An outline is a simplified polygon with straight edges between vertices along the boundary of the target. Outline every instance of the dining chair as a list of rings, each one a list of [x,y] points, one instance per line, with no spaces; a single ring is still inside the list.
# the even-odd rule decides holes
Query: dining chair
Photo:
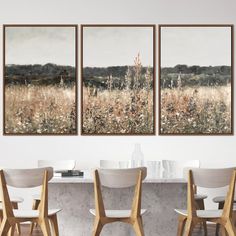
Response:
[[[18,209],[19,202],[20,203],[21,203],[25,200],[21,197],[15,196],[10,196],[10,201],[12,205],[13,210],[14,209]],[[16,230],[19,235],[21,234],[21,230],[20,225],[18,222],[16,225]],[[1,208],[0,210],[0,222],[2,222],[3,216],[3,212]],[[2,203],[2,199],[0,197],[0,203]]]
[[[218,209],[223,209],[224,207],[225,202],[226,198],[226,196],[216,196],[218,197],[214,197],[213,200],[214,203],[218,204]],[[216,226],[216,231],[215,235],[218,236],[219,236],[220,229],[220,225],[218,223]],[[233,215],[233,221],[235,224],[236,226],[236,212],[234,212]],[[234,194],[234,203],[236,203],[236,194]]]
[[[146,178],[147,172],[146,167],[138,167],[140,168],[118,169],[101,169],[95,170],[94,175],[94,182],[95,204],[95,209],[90,209],[90,213],[95,216],[95,219],[93,232],[92,236],[99,236],[102,230],[103,226],[109,223],[118,222],[128,223],[132,225],[137,236],[144,236],[144,232],[143,225],[142,216],[146,211],[145,209],[141,209],[142,182]],[[135,186],[135,191],[132,205],[131,210],[105,210],[102,194],[101,185],[110,188],[125,188]]]
[[[13,195],[15,196],[10,196],[10,201],[12,205],[13,209],[18,209],[20,203],[21,203],[25,200],[22,197],[18,196],[17,196]],[[16,223],[16,230],[19,235],[21,234],[21,230],[19,222],[17,225]],[[2,222],[3,214],[2,209],[0,209],[0,222]],[[0,203],[2,203],[2,199],[0,195]],[[3,168],[2,166],[1,168]]]
[[[184,171],[185,168],[200,168],[200,161],[198,160],[189,160],[185,161],[179,160],[181,161],[171,160],[162,160],[163,170],[164,168],[164,173],[172,172],[173,172],[172,176],[169,177],[176,178],[185,178]],[[193,186],[194,190],[194,197],[196,205],[196,208],[200,210],[204,210],[205,209],[205,205],[204,201],[208,196],[204,194],[199,193],[196,185]],[[205,235],[207,235],[207,226],[205,222],[204,222],[200,225],[202,226],[203,224],[203,227]]]
[[[54,172],[56,171],[67,170],[72,170],[74,169],[76,165],[76,161],[74,160],[38,160],[38,168],[48,167],[49,166],[53,168]],[[33,210],[37,210],[39,206],[40,202],[40,195],[38,194],[34,194],[33,197],[33,203],[32,208]],[[35,223],[31,223],[30,232],[32,234],[35,224],[36,225]]]
[[[208,169],[194,168],[190,170],[186,170],[188,173],[188,181],[187,204],[187,210],[174,209],[179,215],[179,223],[177,236],[182,236],[185,228],[185,235],[188,236],[192,235],[193,228],[199,223],[206,222],[207,221],[220,224],[225,229],[229,236],[236,236],[236,231],[232,223],[233,203],[235,187],[236,173],[235,168],[213,169]],[[219,188],[229,186],[228,192],[225,204],[223,210],[197,210],[196,208],[194,196],[194,185],[205,188]]]
[[[46,168],[28,169],[8,169],[0,170],[0,192],[2,197],[2,201],[3,217],[0,229],[0,235],[4,236],[9,235],[14,236],[15,224],[23,222],[36,222],[41,228],[44,236],[51,236],[49,222],[50,220],[53,230],[53,236],[58,236],[59,235],[57,219],[57,214],[61,209],[56,209],[48,210],[48,181],[52,178],[53,174],[53,169],[50,167]],[[18,188],[29,188],[42,186],[41,195],[41,203],[38,210],[29,210],[13,209],[12,205],[10,201],[8,190],[7,186]]]

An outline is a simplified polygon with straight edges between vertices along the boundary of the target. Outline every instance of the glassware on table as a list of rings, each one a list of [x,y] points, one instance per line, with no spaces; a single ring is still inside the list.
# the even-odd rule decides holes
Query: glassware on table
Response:
[[[141,150],[141,144],[137,143],[136,142],[134,149],[133,154],[132,152],[131,166],[132,168],[139,167],[143,166],[144,162],[144,155],[142,151]]]
[[[161,177],[161,161],[145,161],[144,164],[147,168],[147,178],[152,179],[162,178]]]
[[[131,168],[131,161],[119,161],[119,168],[122,169]]]
[[[163,178],[175,178],[176,176],[176,161],[168,160],[162,160],[163,174]]]

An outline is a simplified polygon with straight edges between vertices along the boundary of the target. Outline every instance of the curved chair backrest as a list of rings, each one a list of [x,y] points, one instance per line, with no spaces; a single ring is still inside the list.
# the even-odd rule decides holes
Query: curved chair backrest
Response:
[[[75,168],[76,162],[75,160],[38,160],[38,167],[46,167],[50,166],[53,167],[54,171],[65,170],[73,170]]]
[[[138,168],[118,169],[100,169],[98,170],[100,182],[102,186],[108,187],[111,188],[124,188],[134,186],[137,184],[138,174],[139,176],[140,171],[142,171],[142,179],[143,181],[146,177],[147,173],[147,168],[145,167],[138,167]]]
[[[109,160],[100,160],[100,168],[109,169],[118,169],[119,167],[119,161]]]
[[[25,169],[4,169],[3,171],[7,185],[18,188],[28,188],[41,186],[43,184],[44,174],[45,176],[45,171],[48,171],[48,182],[53,176],[53,168],[49,167],[44,167],[46,168]]]
[[[187,176],[190,169],[192,170],[193,182],[194,185],[205,188],[219,188],[228,186],[230,184],[231,178],[233,173],[236,168],[234,167],[230,168],[213,169],[203,168],[185,168],[184,171],[185,174],[183,175]]]

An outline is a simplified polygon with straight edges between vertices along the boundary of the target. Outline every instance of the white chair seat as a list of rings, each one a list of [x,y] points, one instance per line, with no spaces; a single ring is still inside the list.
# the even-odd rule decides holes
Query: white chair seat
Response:
[[[226,196],[219,196],[214,198],[213,197],[213,202],[218,203],[224,202],[226,198]],[[235,204],[236,202],[236,197],[234,200]]]
[[[107,217],[114,218],[126,218],[131,216],[131,210],[105,210],[105,213]],[[96,216],[96,212],[95,209],[90,209],[90,213],[95,216]],[[141,215],[146,214],[144,213],[148,210],[144,209],[141,209]]]
[[[39,211],[37,210],[13,210],[14,216],[17,218],[38,218],[39,216]],[[51,216],[61,211],[61,209],[51,209],[53,210],[48,210],[48,216]]]
[[[23,198],[16,196],[10,196],[10,201],[14,203],[21,203],[25,200]],[[2,202],[1,198],[0,201],[1,202]]]
[[[197,217],[204,218],[218,218],[222,216],[223,210],[198,210],[196,211],[197,213]],[[181,215],[186,216],[187,216],[187,210],[175,209],[176,212]]]
[[[40,194],[34,194],[33,197],[34,200],[40,200]]]
[[[208,196],[207,195],[199,194],[195,194],[194,196],[195,200],[203,200],[207,198]]]

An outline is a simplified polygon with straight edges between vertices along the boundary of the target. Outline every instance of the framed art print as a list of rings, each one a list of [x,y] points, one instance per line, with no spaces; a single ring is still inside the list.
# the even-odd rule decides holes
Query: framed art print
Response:
[[[81,66],[82,70],[81,75],[81,131],[82,135],[151,135],[155,134],[155,37],[155,25],[82,25],[81,30],[82,41],[81,48]]]
[[[77,134],[77,25],[4,25],[4,108],[4,135],[72,135]]]
[[[233,134],[233,25],[160,25],[159,28],[159,135],[229,135]]]

